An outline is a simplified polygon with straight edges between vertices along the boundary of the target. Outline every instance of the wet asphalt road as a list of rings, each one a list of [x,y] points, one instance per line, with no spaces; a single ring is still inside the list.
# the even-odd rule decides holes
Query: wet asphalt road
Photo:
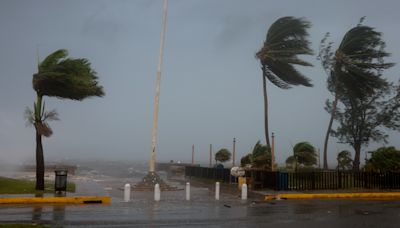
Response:
[[[218,202],[214,200],[214,192],[204,187],[192,187],[192,201],[184,201],[185,191],[163,192],[161,202],[154,202],[152,193],[132,192],[132,201],[128,203],[122,202],[122,192],[118,190],[110,191],[113,201],[112,205],[65,205],[17,206],[0,206],[0,223],[4,224],[11,223],[37,223],[60,227],[203,227],[296,227],[400,227],[400,201],[333,200],[287,200],[266,202],[253,199],[241,201],[235,193],[224,194],[221,191],[221,198]]]

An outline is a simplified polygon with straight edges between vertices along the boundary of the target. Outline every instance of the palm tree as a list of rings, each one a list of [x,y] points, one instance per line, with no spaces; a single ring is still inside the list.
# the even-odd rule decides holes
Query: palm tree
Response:
[[[354,98],[361,98],[373,92],[375,88],[379,87],[387,82],[380,77],[382,70],[390,67],[394,65],[393,63],[384,63],[383,58],[391,55],[384,51],[385,44],[381,38],[381,34],[370,27],[362,25],[364,18],[361,18],[359,24],[355,27],[349,30],[345,35],[335,53],[331,51],[333,43],[326,43],[329,32],[321,42],[320,50],[318,58],[321,60],[323,67],[328,75],[328,88],[334,95],[334,100],[332,104],[329,104],[329,111],[331,115],[326,134],[324,144],[324,150],[323,154],[324,160],[323,168],[328,170],[327,159],[327,149],[329,136],[331,132],[333,121],[336,115],[338,100],[345,94]],[[359,154],[356,153],[354,163],[358,163],[353,166],[358,169],[359,159]]]
[[[49,120],[58,120],[58,116],[55,110],[49,111],[45,111],[45,105],[43,100],[43,96],[56,97],[61,99],[82,100],[89,97],[96,96],[100,97],[104,96],[103,87],[98,84],[96,72],[92,69],[88,60],[81,58],[77,59],[67,58],[68,54],[66,50],[60,49],[46,57],[42,62],[38,64],[38,72],[33,75],[33,88],[36,92],[37,96],[36,102],[34,102],[33,111],[27,108],[25,112],[25,116],[28,122],[34,125],[36,132],[36,190],[44,190],[44,162],[42,140],[42,136],[49,137],[53,133],[47,122]]]
[[[282,17],[273,23],[269,29],[263,46],[256,54],[256,58],[260,60],[262,72],[263,87],[265,120],[265,134],[267,147],[272,148],[269,140],[268,119],[268,106],[267,87],[266,83],[267,79],[276,86],[282,89],[287,89],[291,88],[291,85],[301,85],[309,87],[312,87],[310,80],[295,69],[294,65],[308,66],[312,66],[312,64],[298,58],[297,55],[312,55],[313,53],[309,46],[310,44],[307,39],[308,35],[307,29],[311,27],[311,23],[302,18],[286,17]],[[270,161],[273,163],[276,161]]]
[[[299,164],[308,167],[312,166],[317,164],[317,155],[315,151],[315,147],[308,142],[298,142],[293,148],[293,155],[295,159],[296,163],[296,170],[297,168],[297,164]]]

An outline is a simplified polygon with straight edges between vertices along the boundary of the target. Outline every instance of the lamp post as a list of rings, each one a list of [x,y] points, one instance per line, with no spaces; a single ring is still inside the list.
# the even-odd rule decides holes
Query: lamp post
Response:
[[[273,132],[272,133],[272,137],[271,152],[271,171],[275,171],[275,136]]]
[[[232,167],[235,167],[235,150],[236,138],[233,138],[233,144],[232,159]]]
[[[163,61],[163,53],[165,36],[166,28],[167,12],[167,8],[168,0],[164,0],[163,3],[163,8],[162,27],[160,37],[160,46],[158,64],[157,68],[156,83],[155,98],[154,100],[153,119],[152,135],[151,146],[149,165],[149,173],[155,173],[156,151],[157,138],[158,122],[159,102],[160,92],[161,70],[162,65]]]

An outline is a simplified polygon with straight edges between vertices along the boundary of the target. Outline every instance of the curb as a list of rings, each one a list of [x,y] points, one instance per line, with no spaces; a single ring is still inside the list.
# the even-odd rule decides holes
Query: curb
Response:
[[[336,198],[347,199],[400,199],[400,192],[378,192],[374,193],[372,192],[370,193],[301,193],[285,194],[269,195],[265,195],[264,198],[265,200],[288,199],[332,199]]]
[[[110,204],[111,203],[111,199],[110,197],[102,196],[79,196],[75,197],[28,197],[4,198],[0,198],[0,204],[54,204],[106,204]]]

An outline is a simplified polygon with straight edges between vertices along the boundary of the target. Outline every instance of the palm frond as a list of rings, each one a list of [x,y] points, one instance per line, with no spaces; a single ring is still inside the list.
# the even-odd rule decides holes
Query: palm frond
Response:
[[[283,17],[274,22],[269,29],[263,47],[256,53],[256,57],[260,60],[261,64],[265,69],[263,73],[273,84],[280,88],[287,89],[294,85],[312,86],[309,79],[307,78],[294,68],[294,65],[308,66],[312,66],[312,64],[299,58],[298,55],[312,55],[313,53],[310,47],[310,43],[307,39],[308,35],[307,29],[311,27],[311,23],[302,18],[287,17]]]
[[[28,107],[26,107],[24,113],[24,118],[26,122],[25,124],[26,126],[30,126],[34,125],[35,121],[35,116],[33,110]]]
[[[43,120],[43,122],[48,121],[56,121],[60,120],[57,112],[54,108],[53,110],[49,111],[47,111],[43,112],[42,122]]]
[[[57,97],[63,99],[82,100],[88,97],[95,96],[104,97],[104,92],[103,87],[99,85],[98,81],[97,73],[92,69],[88,60],[81,58],[77,59],[63,58],[65,59],[56,58],[64,55],[55,55],[56,57],[50,59],[53,60],[57,59],[56,63],[49,60],[47,64],[43,65],[42,68],[49,67],[48,69],[44,69],[33,76],[33,89],[41,96]]]
[[[68,51],[64,49],[60,49],[47,56],[39,65],[39,72],[42,72],[49,71],[59,63],[61,59],[63,59],[67,57],[68,53]]]

